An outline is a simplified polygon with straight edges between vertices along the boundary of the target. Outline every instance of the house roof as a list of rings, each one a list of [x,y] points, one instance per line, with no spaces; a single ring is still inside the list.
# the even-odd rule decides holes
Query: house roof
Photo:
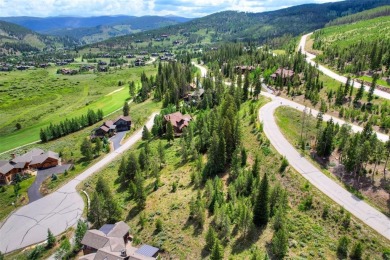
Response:
[[[124,116],[122,115],[118,117],[114,122],[114,124],[118,122],[119,120],[123,120],[129,122],[131,121],[131,117],[129,116]]]
[[[112,230],[115,225],[116,224],[105,224],[98,230],[101,231],[106,235]]]
[[[21,162],[31,162],[33,157],[36,156],[40,155],[44,153],[44,150],[37,148],[35,148],[22,155],[16,157],[12,159],[12,162],[16,163]]]
[[[117,222],[112,229],[108,232],[107,236],[110,237],[118,237],[122,238],[129,232],[130,228],[125,222],[121,221],[119,222]]]
[[[4,175],[11,171],[13,169],[14,169],[13,165],[9,163],[5,164],[0,167],[0,174],[4,174]]]
[[[111,120],[107,120],[109,121],[105,121],[104,124],[105,126],[109,127],[113,125],[115,123]]]
[[[27,163],[28,162],[19,162],[15,164],[14,163],[13,168],[18,169],[24,169]]]
[[[81,242],[82,244],[92,248],[98,249],[103,247],[107,245],[109,241],[109,240],[102,231],[97,230],[93,229],[94,230],[88,230],[85,234]]]
[[[183,128],[184,126],[188,126],[188,122],[193,119],[192,118],[190,115],[182,115],[182,113],[180,112],[174,112],[176,113],[169,114],[164,116],[164,117],[166,121],[170,121],[173,126]]]
[[[4,165],[9,163],[9,161],[7,160],[0,160],[0,167],[2,167]]]
[[[30,163],[31,165],[43,163],[45,161],[49,158],[56,159],[54,160],[59,160],[59,155],[57,153],[50,151],[49,151],[45,153],[37,156],[32,157],[32,159]]]
[[[159,250],[158,248],[148,245],[142,245],[136,252],[136,253],[144,255],[144,256],[153,257]]]
[[[99,127],[101,128],[100,129],[104,131],[105,132],[107,132],[111,129],[107,127],[108,126],[103,125]]]

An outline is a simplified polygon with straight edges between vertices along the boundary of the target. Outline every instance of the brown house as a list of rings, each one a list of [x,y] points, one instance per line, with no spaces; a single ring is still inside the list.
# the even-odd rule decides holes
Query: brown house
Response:
[[[42,169],[47,168],[54,167],[61,164],[61,160],[58,154],[54,152],[50,151],[46,152],[41,149],[35,148],[30,151],[22,155],[17,156],[13,155],[13,158],[9,161],[0,161],[0,184],[9,184],[15,178],[16,174],[25,174],[26,171],[33,169]]]
[[[294,72],[295,71],[284,68],[278,68],[270,77],[274,80],[276,80],[281,77],[283,81],[283,83],[285,83],[289,80],[292,80],[294,76]]]
[[[131,126],[131,120],[130,116],[119,116],[114,122],[113,124],[116,126],[116,131],[118,132],[122,131],[126,131],[130,130]]]
[[[168,121],[169,122],[172,124],[174,130],[175,136],[180,136],[182,133],[184,128],[188,126],[190,121],[192,120],[192,117],[189,115],[182,115],[181,112],[174,112],[176,113],[169,114],[164,116],[165,125]]]
[[[104,122],[103,125],[96,129],[95,128],[95,132],[94,137],[103,137],[107,136],[109,137],[113,136],[117,132],[126,131],[130,130],[131,126],[131,120],[130,116],[119,116],[115,121],[109,120]]]
[[[156,259],[159,249],[151,246],[145,245],[139,249],[132,246],[129,237],[130,228],[125,222],[121,221],[114,224],[104,224],[99,230],[93,229],[86,232],[82,240],[84,256],[79,259],[82,260],[101,260],[105,259],[110,260],[144,260],[152,260]]]

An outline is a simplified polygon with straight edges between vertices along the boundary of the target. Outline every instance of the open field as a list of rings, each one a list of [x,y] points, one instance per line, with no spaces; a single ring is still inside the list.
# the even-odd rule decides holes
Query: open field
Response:
[[[139,81],[140,74],[144,71],[149,76],[154,74],[156,70],[153,66],[126,69],[120,69],[107,73],[89,73],[70,76],[56,74],[56,68],[40,69],[29,71],[14,71],[7,73],[1,73],[0,82],[0,90],[1,94],[0,111],[1,115],[0,120],[0,153],[19,146],[39,140],[39,133],[40,129],[52,123],[57,123],[67,118],[71,118],[85,114],[88,109],[103,109],[104,116],[122,107],[125,100],[129,100],[128,85],[129,81]],[[106,95],[122,87],[118,86],[119,81],[124,82],[123,89],[110,95]],[[19,131],[15,127],[16,123],[20,123],[22,127]]]
[[[390,215],[390,209],[388,203],[388,191],[390,188],[390,184],[383,177],[383,163],[377,167],[377,173],[373,174],[367,174],[367,180],[372,180],[372,183],[366,183],[360,189],[356,189],[348,180],[348,184],[340,180],[340,176],[336,174],[339,163],[338,159],[339,155],[337,151],[334,151],[326,165],[320,163],[311,157],[313,162],[326,174],[333,179],[342,184],[349,190],[361,198],[365,198],[367,202],[368,202],[377,208],[386,215]],[[281,107],[276,110],[275,116],[277,120],[277,123],[282,132],[287,139],[292,144],[298,149],[300,149],[299,145],[302,126],[302,120],[303,118],[302,113],[292,108],[286,107]],[[316,125],[316,119],[311,116],[307,116],[305,120],[305,126],[303,132],[303,137],[310,146],[307,151],[303,152],[309,157],[313,151],[311,149],[315,144],[317,132]]]
[[[83,183],[79,188],[92,194],[98,177],[101,176],[111,189],[122,210],[122,217],[130,226],[135,239],[138,243],[147,243],[158,247],[163,250],[163,257],[178,259],[194,259],[205,258],[210,255],[205,248],[205,235],[210,225],[214,225],[212,214],[206,213],[206,219],[204,228],[196,228],[193,222],[189,217],[189,203],[192,197],[197,196],[197,189],[191,181],[191,174],[194,170],[196,162],[181,163],[180,139],[175,139],[171,146],[165,140],[161,140],[165,150],[166,163],[160,173],[161,186],[157,190],[153,190],[155,179],[149,172],[144,174],[147,193],[146,208],[141,212],[137,209],[135,201],[129,199],[128,190],[123,188],[117,180],[117,172],[121,158],[113,162],[104,169]],[[250,123],[252,117],[249,113],[249,101],[241,106],[240,116],[243,120],[241,127],[243,143],[248,153],[248,164],[246,169],[250,170],[256,153],[260,155],[260,173],[268,172],[269,179],[273,187],[277,182],[289,193],[288,200],[289,209],[286,218],[290,230],[288,258],[336,259],[337,240],[344,235],[350,237],[351,245],[360,240],[364,245],[364,255],[379,259],[384,249],[389,244],[386,240],[365,226],[353,217],[348,228],[341,227],[342,220],[347,215],[344,210],[313,187],[299,174],[289,166],[284,174],[278,174],[281,158],[272,147],[267,146],[266,137],[258,130],[259,124]],[[236,223],[232,223],[231,232],[227,237],[223,237],[224,259],[249,259],[253,251],[259,251],[262,257],[266,254],[272,254],[270,244],[273,233],[273,220],[263,229],[253,228],[246,238],[234,227]],[[312,207],[307,210],[299,210],[301,204],[309,197],[313,197]],[[225,197],[229,176],[228,171],[220,176],[225,184],[224,191]],[[156,219],[161,219],[163,224],[163,231],[159,232],[154,228]],[[158,146],[160,139],[154,139],[149,143],[152,151]],[[145,144],[140,142],[131,150],[138,154]],[[266,103],[267,99],[262,97],[254,104],[256,108]],[[173,185],[176,181],[178,190],[173,191]],[[145,218],[145,225],[141,225],[141,218]],[[128,157],[130,151],[122,156]],[[201,195],[205,189],[200,187]],[[327,215],[322,215],[326,209]],[[203,161],[208,157],[204,156]]]

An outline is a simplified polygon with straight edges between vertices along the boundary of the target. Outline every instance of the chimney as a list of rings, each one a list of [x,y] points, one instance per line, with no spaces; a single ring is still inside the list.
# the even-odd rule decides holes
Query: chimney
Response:
[[[16,154],[14,153],[11,154],[11,159],[15,159],[16,158]]]

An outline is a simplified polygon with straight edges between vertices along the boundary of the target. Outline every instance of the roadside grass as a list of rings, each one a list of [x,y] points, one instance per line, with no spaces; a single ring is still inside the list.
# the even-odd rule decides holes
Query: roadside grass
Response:
[[[14,191],[14,185],[8,185],[0,187],[0,206],[1,204],[0,213],[0,222],[4,220],[11,212],[19,207],[20,207],[27,204],[29,200],[28,199],[27,191],[28,189],[35,180],[35,176],[32,176],[20,182],[20,189],[18,193],[18,196],[16,198]]]
[[[128,91],[128,82],[133,80],[139,83],[139,77],[142,72],[145,72],[147,76],[154,75],[157,69],[152,66],[116,69],[105,74],[101,73],[89,73],[70,76],[56,74],[56,68],[51,68],[46,70],[42,69],[31,71],[1,73],[0,86],[0,90],[4,95],[2,93],[0,100],[0,111],[2,115],[0,119],[0,143],[1,141],[0,153],[16,147],[39,140],[39,133],[40,129],[47,126],[51,123],[57,123],[66,119],[86,114],[88,109],[103,109],[104,116],[122,107],[124,102],[130,98]],[[16,123],[20,123],[23,127],[18,131],[15,127]],[[107,96],[107,94],[124,87],[122,90]],[[118,87],[120,81],[124,84]]]
[[[283,134],[290,143],[294,145],[296,149],[301,151],[314,165],[329,177],[344,187],[350,192],[367,202],[378,209],[386,215],[389,215],[389,211],[386,200],[379,200],[376,196],[370,193],[368,195],[365,191],[358,190],[342,181],[332,172],[332,166],[334,158],[338,156],[333,152],[330,162],[325,166],[321,164],[310,155],[312,147],[314,147],[317,134],[316,123],[316,119],[312,116],[305,116],[305,126],[303,132],[303,136],[306,143],[305,150],[303,151],[299,144],[300,142],[300,133],[301,135],[303,113],[292,108],[288,107],[278,107],[275,112],[275,116],[277,124]],[[381,176],[375,175],[376,182],[380,182]],[[325,126],[325,121],[322,126]]]
[[[276,49],[278,50],[273,50],[272,52],[277,55],[285,55],[286,53],[286,51],[284,50]]]
[[[45,242],[41,244],[44,248],[43,247],[43,252],[39,255],[39,259],[47,259],[54,254],[59,249],[61,244],[65,239],[69,239],[70,240],[74,232],[74,228],[72,227],[71,227],[63,233],[57,236],[56,239],[56,243],[54,247],[50,249],[45,248],[46,243]],[[27,248],[15,251],[9,254],[5,255],[5,259],[20,260],[32,259],[29,257],[32,252],[37,245],[32,246],[28,247]],[[32,258],[36,260],[38,258]]]
[[[390,87],[390,84],[386,81],[380,78],[377,80],[377,84],[387,87]],[[357,78],[359,78],[359,79],[372,83],[373,79],[372,77],[368,76],[362,76]]]
[[[86,190],[91,196],[97,180],[100,175],[111,189],[114,197],[122,209],[122,217],[130,226],[135,239],[139,243],[147,243],[158,247],[163,250],[163,258],[186,259],[208,258],[209,254],[204,248],[206,231],[212,223],[213,217],[207,213],[204,229],[196,229],[189,218],[189,203],[192,197],[197,196],[197,190],[191,182],[190,176],[195,167],[195,163],[191,161],[182,164],[180,151],[179,138],[169,145],[166,140],[153,139],[149,144],[153,152],[161,141],[165,148],[166,160],[164,167],[160,172],[161,184],[157,190],[153,190],[155,178],[147,174],[145,184],[148,194],[145,209],[140,212],[136,207],[136,203],[129,198],[129,193],[117,180],[117,172],[121,158],[118,158],[104,169],[79,185],[78,190]],[[288,191],[289,210],[286,216],[287,222],[290,228],[288,258],[332,259],[336,257],[337,240],[343,235],[349,236],[353,244],[359,240],[365,244],[364,255],[379,259],[382,251],[388,244],[387,240],[376,233],[353,217],[348,228],[341,227],[341,221],[347,214],[338,205],[308,183],[303,177],[289,166],[284,174],[278,173],[281,157],[268,143],[267,139],[259,129],[259,123],[251,123],[254,117],[250,113],[250,101],[241,105],[240,116],[243,120],[241,127],[243,144],[248,152],[248,170],[254,160],[255,154],[259,154],[261,163],[260,173],[269,172],[269,179],[272,184],[281,183],[282,187]],[[273,232],[272,226],[273,220],[263,230],[253,229],[245,240],[239,232],[233,231],[224,244],[224,258],[229,259],[248,259],[256,248],[260,250],[263,255],[272,251],[270,245]],[[304,200],[313,196],[312,208],[303,211],[299,209]],[[140,140],[130,151],[121,156],[127,158],[130,152],[138,154],[144,143]],[[163,224],[163,231],[157,232],[155,226],[156,219],[161,219]],[[269,101],[261,96],[259,101],[255,101],[254,106],[258,108]],[[228,177],[228,173],[220,175],[225,182]],[[177,182],[177,190],[173,192],[173,182]],[[325,207],[328,212],[327,217],[322,217]],[[145,225],[141,225],[141,215],[145,220]]]

